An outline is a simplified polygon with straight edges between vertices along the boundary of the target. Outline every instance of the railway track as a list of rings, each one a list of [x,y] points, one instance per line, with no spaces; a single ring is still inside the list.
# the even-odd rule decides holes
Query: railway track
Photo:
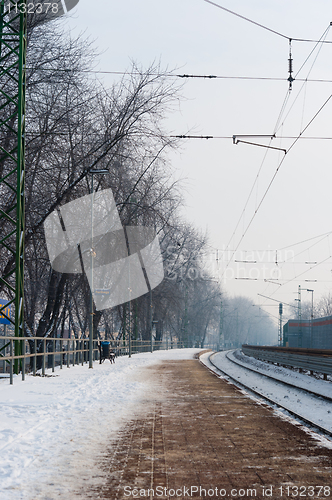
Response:
[[[323,398],[328,401],[332,401],[332,396],[330,396],[324,395],[315,391],[310,390],[292,383],[290,382],[283,381],[278,378],[259,371],[259,369],[256,369],[245,365],[245,364],[235,360],[229,357],[229,353],[225,355],[229,361],[255,373],[272,380],[283,383],[283,384],[297,389],[305,392],[311,395],[312,395]]]
[[[208,358],[209,363],[212,365],[214,373],[217,370],[221,374],[237,384],[240,387],[248,392],[273,405],[288,412],[293,417],[313,430],[318,431],[330,439],[332,438],[332,430],[322,425],[310,418],[296,411],[292,408],[282,403],[269,395],[265,394],[256,388],[251,386],[253,384],[248,385],[233,374],[227,371],[227,367],[220,368],[213,360],[217,353],[213,353]],[[279,387],[289,388],[288,391],[294,389],[303,393],[312,398],[317,413],[319,413],[318,407],[322,402],[327,402],[331,407],[331,416],[332,414],[332,398],[299,387],[292,383],[284,382],[269,375],[263,374],[251,368],[246,367],[241,364],[236,362],[227,355],[227,362],[231,363],[239,367],[243,370],[243,374],[247,372],[254,372],[256,377],[261,377],[261,379],[271,379],[273,384],[279,384]],[[208,368],[210,368],[207,363]]]

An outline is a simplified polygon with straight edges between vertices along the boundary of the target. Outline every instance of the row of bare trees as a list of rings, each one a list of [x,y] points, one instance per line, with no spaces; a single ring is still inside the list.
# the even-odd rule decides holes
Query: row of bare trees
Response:
[[[301,318],[304,320],[310,320],[313,314],[314,319],[315,318],[330,316],[332,315],[332,294],[329,292],[320,297],[320,299],[312,303],[312,300],[301,300]],[[291,319],[297,319],[299,311],[298,307],[298,303],[292,307],[289,307],[287,316]]]
[[[107,89],[91,74],[96,55],[91,45],[81,37],[73,38],[62,29],[61,20],[45,25],[33,25],[29,27],[27,90],[26,171],[25,304],[25,335],[32,337],[49,337],[63,333],[70,327],[76,336],[85,335],[88,328],[89,302],[89,287],[85,275],[62,274],[52,270],[47,253],[43,224],[48,215],[66,203],[89,193],[91,188],[90,169],[98,167],[109,170],[109,175],[97,177],[97,190],[111,187],[123,225],[153,226],[158,234],[164,261],[165,279],[152,293],[152,308],[156,339],[161,340],[165,336],[183,341],[186,346],[203,345],[208,327],[218,322],[220,306],[220,289],[203,273],[202,256],[207,240],[180,218],[179,211],[182,201],[179,185],[172,180],[172,170],[167,161],[167,153],[177,145],[163,129],[163,120],[180,99],[179,89],[158,64],[144,70],[133,64],[130,70],[119,82]],[[130,331],[133,338],[146,339],[150,337],[150,297],[147,295],[133,301],[129,323],[128,305],[124,304],[113,310],[96,311],[94,315],[94,333],[103,328],[110,337],[120,338]],[[12,264],[12,256],[2,249],[0,262],[2,274]],[[4,196],[0,204],[7,209],[14,200]],[[4,160],[1,165],[3,177],[11,166]],[[2,133],[1,141],[8,140],[8,130]]]
[[[276,322],[271,318],[277,319],[276,315],[271,315],[259,307],[254,304],[251,300],[246,297],[241,296],[237,296],[232,298],[226,297],[223,303],[222,311],[223,317],[222,321],[223,325],[223,335],[222,342],[225,348],[241,347],[242,344],[263,345],[276,345],[278,342],[278,327]]]

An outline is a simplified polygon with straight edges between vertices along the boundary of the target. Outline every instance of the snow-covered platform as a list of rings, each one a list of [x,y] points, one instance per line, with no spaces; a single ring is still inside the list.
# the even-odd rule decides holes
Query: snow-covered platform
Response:
[[[183,350],[141,354],[128,358],[117,359],[116,364],[95,365],[93,370],[81,367],[60,370],[52,377],[43,379],[30,377],[24,382],[17,381],[13,387],[0,382],[1,425],[1,453],[0,458],[1,500],[23,499],[32,500],[90,498],[188,498],[188,492],[195,498],[247,497],[266,498],[271,486],[274,498],[294,497],[294,488],[310,497],[313,493],[326,498],[327,490],[315,491],[316,487],[329,485],[332,469],[332,450],[327,441],[317,439],[303,430],[300,425],[278,415],[273,409],[250,398],[242,391],[209,371],[197,360],[192,359],[197,350]]]

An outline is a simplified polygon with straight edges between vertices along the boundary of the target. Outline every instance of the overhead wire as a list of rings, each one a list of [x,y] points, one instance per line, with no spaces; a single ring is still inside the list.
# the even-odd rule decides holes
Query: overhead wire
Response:
[[[332,234],[332,231],[328,231],[330,232],[323,233],[313,237],[305,239],[295,243],[277,249],[278,252],[301,244],[306,243],[315,239],[330,235]],[[275,252],[275,249],[267,248],[269,249],[256,249],[242,250],[247,253],[262,252]],[[216,251],[219,250],[219,251],[223,251],[225,250],[219,249],[211,245],[207,245],[209,246]],[[229,251],[233,251],[230,248]]]
[[[299,252],[291,257],[287,259],[283,262],[280,262],[280,264],[287,263],[292,258],[294,258],[308,251],[312,248],[314,247],[323,241],[327,238],[328,238],[331,233],[325,235],[317,242],[311,245],[305,249],[300,252]]]
[[[303,80],[301,79],[304,83],[298,95],[301,93],[303,87],[309,80],[309,76],[316,61],[326,37],[329,31],[331,24],[325,31],[319,40],[310,40],[316,44],[296,74],[296,77],[298,75],[310,58],[319,44],[320,44],[320,48],[309,71],[307,78]],[[279,164],[263,196],[245,230],[244,230],[241,238],[231,257],[230,262],[242,241],[265,198],[283,162],[285,157],[279,163]],[[332,96],[330,96],[321,107],[318,111],[304,128],[301,127],[301,133],[297,136],[288,138],[293,140],[293,142],[286,152],[289,152],[300,139],[304,139],[303,135],[308,128],[327,104]],[[291,40],[300,41],[307,41],[303,39],[291,39],[288,37],[267,27],[253,21],[210,1],[211,0],[206,0],[207,2],[212,4],[248,21],[283,37],[288,39],[291,45]],[[247,199],[245,205],[230,241],[232,240],[235,234],[245,212],[255,185],[258,180],[260,172],[265,160],[267,151],[264,158]],[[291,87],[291,81],[290,83],[290,87],[286,95],[276,123],[275,132],[279,129],[279,125],[289,100]],[[183,135],[175,137],[182,138],[186,138],[211,139],[218,138],[217,136],[189,136]],[[283,121],[287,118],[295,102],[294,102],[292,106]],[[228,250],[230,242],[229,242],[226,248],[226,252]],[[290,62],[292,56],[290,50]],[[285,139],[288,137],[283,137],[281,138]],[[228,263],[224,271],[227,269]]]
[[[232,139],[233,141],[234,136],[226,136],[204,135],[192,135],[181,134],[177,135],[172,135],[168,136],[171,138],[186,139],[207,139],[205,140],[212,139],[221,139],[228,140]],[[298,139],[305,140],[332,140],[332,136],[302,136]],[[299,137],[297,136],[291,136],[275,135],[271,134],[271,138],[273,136],[273,139],[284,139],[291,140],[296,139]],[[277,148],[280,149],[282,148]]]
[[[317,43],[317,40],[310,39],[296,38],[288,36],[282,33],[272,29],[267,26],[257,22],[249,18],[237,13],[218,4],[210,0],[204,0],[205,2],[215,6],[216,7],[233,15],[242,19],[263,29],[283,38],[289,40],[291,39],[293,41],[302,42]],[[331,45],[332,41],[327,41],[323,42]]]
[[[289,57],[290,65],[290,75],[288,80],[290,84],[282,105],[276,124],[274,133],[270,140],[269,145],[265,145],[253,143],[249,143],[248,141],[238,140],[235,142],[235,136],[233,136],[233,142],[237,144],[239,142],[245,142],[249,144],[266,147],[268,149],[282,149],[280,148],[272,148],[271,146],[272,138],[276,136],[276,132],[280,129],[279,125],[283,117],[283,114],[287,106],[292,88],[292,83],[294,80],[292,76],[292,66],[291,39],[279,33],[274,32],[286,38],[288,38],[290,46],[290,53]],[[222,278],[229,264],[251,225],[271,186],[286,156],[284,156],[277,168],[268,186],[253,215],[246,228],[243,232],[242,236],[228,263],[227,264],[221,277]],[[245,212],[256,184],[257,184],[261,170],[265,162],[267,154],[267,150],[259,169],[240,216],[229,242],[228,243],[225,250],[227,252],[231,242],[234,237],[242,219],[243,219]],[[317,54],[302,87],[305,85],[321,50],[322,44],[329,31],[330,25],[324,32],[319,41],[315,41],[315,45],[297,73],[297,76],[320,43],[321,44],[320,49]],[[292,149],[299,139],[302,138],[304,133],[325,106],[329,100],[329,98],[303,130],[302,129],[299,135],[292,138],[293,142],[288,150],[284,150],[285,154]],[[205,135],[207,136],[180,135],[182,136],[172,136],[177,138],[200,139],[212,139],[217,138],[217,136]],[[282,122],[283,123],[291,111],[290,110]],[[213,2],[207,1],[217,6],[219,5]],[[254,24],[258,24],[246,18],[245,18]],[[233,11],[229,11],[236,15]],[[238,15],[238,17],[244,17],[239,15]],[[265,27],[265,29],[271,30]]]
[[[275,133],[280,129],[279,125],[288,102],[292,88],[292,83],[294,79],[292,76],[292,66],[291,43],[293,41],[309,41],[302,39],[296,39],[285,35],[255,21],[239,14],[209,0],[204,0],[207,2],[229,13],[245,20],[277,35],[289,40],[290,50],[289,62],[290,64],[290,74],[288,79],[289,83],[289,89],[284,100],[275,128]],[[230,261],[227,264],[221,277],[222,278],[229,264],[251,225],[267,194],[279,170],[285,159],[286,155],[285,155],[280,162],[271,180],[252,217],[242,235],[235,249],[232,254]],[[309,73],[308,77],[317,59],[322,46],[329,31],[330,25],[325,31],[319,41],[310,40],[316,44],[296,74],[298,75],[315,50],[318,44],[322,44],[311,67]],[[240,218],[232,235],[230,240],[231,242],[236,232],[250,199],[255,185],[258,180],[260,172],[265,160],[267,153],[266,153],[248,197],[246,201],[245,206],[241,214]],[[318,115],[327,104],[332,96],[329,97],[323,105],[309,122],[305,128],[301,130],[300,134],[296,137],[291,145],[285,153],[289,152]],[[306,85],[308,78],[304,82],[302,88]],[[226,252],[229,247],[230,242],[229,242],[226,248]],[[283,122],[287,117],[291,110],[290,109]],[[291,108],[292,109],[296,100],[296,98]],[[299,95],[302,89],[300,89]]]
[[[246,80],[271,81],[286,82],[288,78],[282,77],[272,77],[250,76],[226,75],[206,75],[184,74],[150,72],[150,76],[165,76],[177,78],[198,79],[215,79]],[[132,71],[122,71],[100,70],[79,70],[80,73],[101,74],[106,74],[127,76],[140,76],[144,73]],[[45,68],[44,68],[38,68],[38,71],[46,71],[58,73],[65,72],[65,73],[78,72],[76,69]],[[332,83],[332,80],[328,79],[298,79],[296,80],[302,82],[307,81],[313,83]],[[28,67],[27,67],[27,69],[33,69]]]
[[[329,256],[325,258],[321,261],[311,267],[311,268],[304,271],[299,274],[293,278],[287,281],[284,281],[286,282],[280,285],[283,286],[295,280],[300,277],[304,274],[321,265],[327,261],[332,258],[332,257],[331,253]]]
[[[220,5],[210,0],[204,0],[205,2],[215,6],[216,7],[231,14],[244,20],[250,23],[262,28],[279,36],[286,39],[289,39],[289,37],[264,25],[261,24],[235,12]]]
[[[279,287],[280,287],[270,294],[272,294],[272,295],[278,291],[279,293],[280,288],[292,282],[296,280],[299,280],[297,279],[313,269],[321,265],[330,259],[332,255],[330,251],[328,257],[324,258],[320,262],[316,262],[313,266],[308,269],[306,269],[302,272],[296,275],[292,278],[288,280],[284,280],[283,279],[284,283],[278,283]],[[311,280],[307,279],[302,281],[307,282],[331,282],[330,280],[326,281],[322,280]],[[328,237],[331,233],[327,233],[324,237]],[[319,241],[323,241],[324,238],[323,238]],[[311,248],[309,246],[307,250]],[[304,241],[308,241],[310,240],[306,240]],[[284,247],[287,248],[289,247]]]
[[[235,253],[238,249],[245,236],[249,229],[254,219],[273,183],[279,170],[283,163],[286,157],[286,154],[293,148],[300,138],[316,118],[332,97],[332,94],[325,102],[314,116],[304,128],[303,128],[298,136],[296,136],[289,148],[285,150],[285,154],[279,163],[277,168],[261,199],[252,216],[237,245],[235,250],[232,255],[230,261],[227,263],[221,278],[223,277]],[[291,89],[291,85],[290,85],[282,106],[281,112],[279,114],[278,118],[277,123],[281,121],[282,115],[286,107],[289,97]],[[314,49],[316,48],[318,44],[323,42],[322,38],[326,37],[328,33],[330,27],[328,27],[323,34],[319,41],[316,45]],[[317,59],[319,51],[309,71],[309,75]],[[231,241],[235,234],[240,221],[236,224],[236,228],[230,240]],[[240,220],[242,218],[249,200],[247,200],[245,206],[244,210],[241,215]],[[256,177],[254,182],[254,186],[258,180],[258,177]],[[250,192],[249,198],[250,198],[253,188],[252,188]],[[263,161],[264,162],[266,158],[265,154]],[[226,248],[226,251],[229,246],[230,242],[229,243]],[[289,56],[291,59],[291,51]],[[311,50],[310,56],[313,52]],[[259,170],[260,173],[262,165]],[[288,115],[283,121],[284,122]],[[309,59],[307,57],[306,61]],[[302,70],[303,64],[301,68]]]
[[[309,76],[318,57],[323,43],[325,42],[324,37],[326,37],[329,31],[331,24],[325,31],[319,41],[315,41],[316,44],[298,71],[296,75],[297,76],[303,68],[315,50],[318,44],[320,44],[320,48],[309,71],[308,75],[303,84],[299,92],[297,97],[299,96],[303,88],[309,80]],[[249,228],[252,222],[267,194],[285,158],[283,157],[277,168],[275,173],[270,182],[266,190],[247,227],[244,231],[240,240],[231,257],[230,262],[233,257]],[[287,152],[289,152],[303,135],[308,128],[328,103],[332,96],[330,96],[324,103],[304,128],[301,127],[301,131],[298,136],[294,137],[294,141],[288,149]],[[279,115],[275,129],[275,133],[280,129],[279,125],[288,102],[290,96],[291,86],[291,81],[290,86],[285,98]],[[240,222],[244,214],[253,190],[259,176],[259,173],[256,177],[248,198],[246,201],[244,209],[237,224],[230,241],[233,239]],[[238,15],[238,16],[243,18],[266,29],[286,38],[285,36],[257,23],[242,16]],[[291,280],[286,281],[285,284],[291,282],[309,271],[305,269],[305,271],[296,276]],[[310,270],[316,267],[330,258],[330,256],[319,263],[317,263],[308,270]],[[291,108],[283,121],[287,118],[297,99],[296,98]],[[219,7],[221,7],[209,0],[204,0]],[[308,248],[311,248],[322,241],[321,240]],[[227,9],[223,9],[236,15],[237,14]],[[227,268],[227,265],[222,276],[222,278]],[[266,156],[266,152],[263,162],[264,163]],[[228,244],[225,251],[227,251],[229,244]],[[259,171],[260,172],[262,166],[261,164]],[[283,286],[279,282],[278,285]]]
[[[283,124],[291,112],[304,88],[306,88],[306,85],[309,80],[309,77],[311,73],[319,55],[323,45],[322,44],[329,32],[331,25],[326,29],[320,39],[312,50],[309,55],[296,74],[294,80],[303,68],[305,64],[306,64],[317,47],[320,43],[320,47],[314,60],[309,70],[308,74],[306,78],[302,80],[302,85],[298,91],[294,100],[283,120],[281,125],[279,125],[275,129],[274,133],[277,134]],[[279,124],[280,124],[281,120],[280,118]]]
[[[266,157],[268,153],[268,150],[266,150],[265,154],[262,161],[257,173],[255,179],[248,196],[243,210],[242,211],[235,228],[231,237],[226,247],[225,251],[227,251],[232,240],[235,236],[237,229],[239,226],[243,216],[244,216],[246,209],[250,200],[256,184],[258,181],[258,179],[262,169],[265,162]],[[231,257],[232,260],[233,255],[234,257],[235,251]],[[271,144],[271,139],[270,142]]]
[[[248,231],[251,225],[268,193],[279,171],[287,156],[287,154],[285,154],[279,163],[265,191],[247,226],[240,239],[231,257],[232,260],[234,254],[238,249],[240,245]],[[298,137],[294,140],[290,147],[288,148],[287,153],[292,150],[295,145],[298,141],[301,136],[309,127],[325,107],[332,98],[332,93],[328,98],[315,114],[312,118],[300,133]],[[229,263],[228,262],[220,279],[224,276],[225,272],[228,267]]]
[[[331,27],[331,24],[329,24],[325,31],[315,45],[295,75],[294,79],[296,79],[299,74],[310,58],[316,49],[319,44],[321,44],[328,34],[329,31]],[[318,53],[314,61],[315,62],[321,49],[319,49]],[[311,71],[312,70],[310,70],[309,75]]]

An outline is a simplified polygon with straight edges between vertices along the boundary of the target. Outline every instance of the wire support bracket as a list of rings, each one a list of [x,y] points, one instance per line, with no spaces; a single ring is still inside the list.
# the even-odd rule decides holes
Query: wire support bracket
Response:
[[[272,135],[259,135],[251,136],[245,135],[247,136],[241,136],[233,135],[233,144],[237,145],[240,143],[242,143],[255,146],[276,150],[284,152],[285,156],[287,154],[287,150],[285,149],[271,146],[258,143],[255,143],[250,141],[246,141],[242,139],[237,138],[240,137],[269,137],[272,139],[276,137],[274,134]]]

